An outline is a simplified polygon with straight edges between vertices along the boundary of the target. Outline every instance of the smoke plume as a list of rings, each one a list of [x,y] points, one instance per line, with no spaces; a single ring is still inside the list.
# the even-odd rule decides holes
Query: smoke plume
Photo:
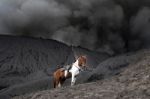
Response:
[[[150,4],[149,0],[107,0],[0,0],[0,34],[17,35],[22,35],[36,37],[40,37],[48,39],[55,39],[59,41],[63,42],[69,45],[79,46],[93,50],[100,51],[105,51],[108,53],[113,54],[122,53],[127,51],[136,50],[140,48],[150,47],[150,39],[149,41],[150,35],[150,21],[149,23],[150,17]]]

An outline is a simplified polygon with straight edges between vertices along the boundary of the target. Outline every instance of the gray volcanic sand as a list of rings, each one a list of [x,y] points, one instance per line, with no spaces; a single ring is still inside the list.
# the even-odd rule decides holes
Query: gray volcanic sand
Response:
[[[109,57],[109,55],[102,53],[94,52],[80,47],[76,47],[68,46],[62,43],[58,42],[54,40],[48,40],[31,38],[25,37],[5,36],[0,36],[0,88],[0,97],[11,97],[17,95],[19,95],[36,91],[41,90],[48,89],[53,87],[52,82],[52,78],[51,76],[54,71],[58,68],[65,66],[63,65],[72,64],[75,60],[75,56],[83,55],[87,55],[88,60],[87,65],[91,68],[96,68],[99,63]],[[70,80],[69,79],[67,84],[66,82],[66,85],[70,84]],[[81,79],[83,78],[81,75]]]
[[[124,68],[124,70],[120,73],[114,76],[109,78],[110,79],[105,79],[94,82],[81,84],[70,87],[71,86],[66,87],[48,90],[43,91],[39,91],[35,93],[32,93],[20,96],[15,97],[12,99],[63,99],[61,98],[66,99],[150,99],[150,60],[149,62],[150,56],[150,52],[149,50],[145,50],[145,51],[138,52],[132,56],[134,56],[134,58],[131,63],[129,63],[128,67]]]

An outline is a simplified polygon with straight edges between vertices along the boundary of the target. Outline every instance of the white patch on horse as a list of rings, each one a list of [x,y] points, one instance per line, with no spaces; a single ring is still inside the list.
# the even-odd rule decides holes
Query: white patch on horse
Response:
[[[81,69],[78,65],[78,59],[73,65],[71,69],[68,71],[70,72],[75,75],[75,76],[79,74],[79,70]]]
[[[80,70],[81,69],[78,65],[78,59],[73,65],[69,72],[71,72],[72,76],[71,83],[71,85],[74,85],[76,81],[76,77],[74,77],[80,73],[79,69]]]
[[[58,87],[61,87],[61,84],[59,82]]]
[[[65,70],[65,77],[67,77],[68,72],[69,71]]]

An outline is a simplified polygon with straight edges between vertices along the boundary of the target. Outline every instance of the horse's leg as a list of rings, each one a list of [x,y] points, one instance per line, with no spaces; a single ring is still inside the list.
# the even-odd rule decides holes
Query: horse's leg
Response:
[[[61,86],[59,85],[60,81],[61,80],[57,77],[58,78],[54,78],[54,80],[53,85],[54,83],[54,88]]]
[[[62,86],[66,79],[65,78],[61,78],[60,81],[60,86]]]
[[[59,81],[58,85],[59,89],[61,87],[61,83]]]
[[[58,84],[58,79],[54,79],[53,84],[55,89],[57,87],[59,83]]]
[[[73,72],[72,74],[71,85],[72,86],[75,84],[76,78]]]

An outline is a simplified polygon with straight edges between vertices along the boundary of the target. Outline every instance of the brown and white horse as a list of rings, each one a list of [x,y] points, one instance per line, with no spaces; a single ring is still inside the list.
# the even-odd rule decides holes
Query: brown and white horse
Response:
[[[53,80],[54,88],[58,87],[62,87],[61,86],[64,82],[66,79],[71,77],[71,86],[75,84],[76,80],[76,77],[80,72],[84,67],[85,69],[87,59],[86,56],[80,56],[75,62],[74,64],[73,62],[71,69],[69,71],[61,68],[56,70],[53,74],[54,82]]]

